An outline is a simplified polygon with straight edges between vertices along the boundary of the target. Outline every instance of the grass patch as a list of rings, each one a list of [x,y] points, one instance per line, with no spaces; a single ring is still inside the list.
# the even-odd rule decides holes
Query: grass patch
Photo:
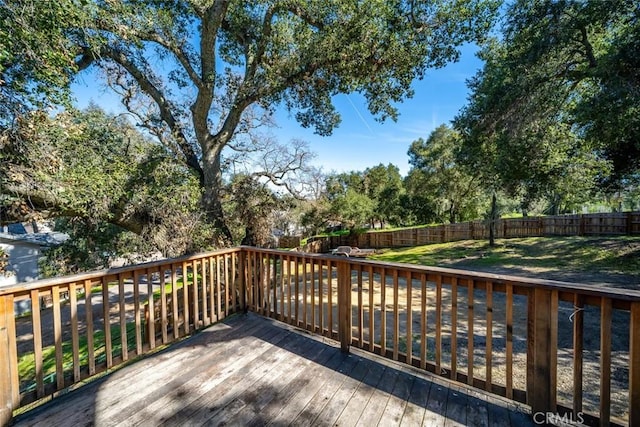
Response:
[[[21,392],[35,391],[36,385],[35,358],[33,351],[20,356],[18,360],[18,368],[21,385]],[[56,383],[56,361],[55,346],[51,345],[43,348],[43,375],[45,384]],[[105,335],[103,330],[98,330],[94,332],[94,353],[96,364],[103,363],[106,359],[106,352]],[[120,355],[122,350],[121,328],[119,324],[112,324],[111,328],[112,356],[116,357]],[[72,341],[65,341],[62,343],[63,363],[63,371],[68,372],[73,370],[73,362]],[[79,359],[82,366],[88,366],[88,348],[86,335],[79,338]],[[131,322],[126,324],[127,338],[127,347],[130,349],[135,348],[136,343],[135,328],[135,323]]]
[[[494,267],[543,269],[550,270],[569,270],[587,272],[602,272],[618,274],[640,274],[640,236],[602,237],[573,237],[550,237],[503,239],[496,240],[496,246],[490,247],[487,241],[462,241],[388,250],[370,257],[370,259],[417,264],[429,266],[447,266],[455,268],[471,269],[475,267],[483,269]]]

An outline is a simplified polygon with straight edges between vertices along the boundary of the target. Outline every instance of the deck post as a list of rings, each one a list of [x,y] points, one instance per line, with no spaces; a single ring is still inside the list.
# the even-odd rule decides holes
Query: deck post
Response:
[[[533,414],[540,413],[555,412],[555,398],[556,394],[555,385],[555,372],[557,356],[553,351],[556,346],[557,335],[553,323],[555,319],[557,327],[557,313],[552,312],[557,305],[557,294],[548,289],[536,288],[529,295],[528,325],[527,370],[527,404],[531,406]]]
[[[351,275],[350,266],[347,261],[340,261],[337,263],[338,271],[338,334],[342,352],[347,353],[348,354],[352,338],[351,299]]]
[[[632,302],[631,307],[630,332],[629,379],[629,426],[635,426],[640,425],[640,302]]]
[[[247,262],[246,251],[243,247],[238,253],[237,261],[238,265],[239,287],[240,285],[239,293],[241,310],[246,313],[247,309],[247,283],[248,279],[247,274]]]
[[[8,425],[12,418],[13,409],[17,407],[19,403],[18,375],[17,362],[17,350],[14,305],[14,299],[13,295],[0,296],[0,404],[0,425]]]

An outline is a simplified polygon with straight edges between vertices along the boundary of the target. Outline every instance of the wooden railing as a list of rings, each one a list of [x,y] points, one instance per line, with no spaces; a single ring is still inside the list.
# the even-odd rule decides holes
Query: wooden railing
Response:
[[[244,307],[243,251],[238,248],[217,252],[23,284],[8,288],[0,288],[0,426],[10,420],[13,410],[49,396],[55,396],[63,390],[88,378],[113,369],[136,357],[153,351],[226,317]],[[14,303],[28,301],[30,313],[14,318]]]
[[[250,248],[245,248],[249,279],[247,287],[249,309],[264,315],[330,338],[339,339],[344,350],[352,346],[530,405],[533,413],[542,413],[595,425],[640,425],[640,292],[455,270]]]
[[[640,425],[640,292],[454,270],[244,247],[176,259],[25,284],[0,291],[0,423],[7,422],[15,409],[78,384],[86,378],[108,371],[138,356],[153,351],[240,310],[250,310],[338,341],[346,352],[353,346],[532,406],[532,412],[551,413],[592,424]],[[31,302],[31,314],[14,318],[13,304],[23,298]]]

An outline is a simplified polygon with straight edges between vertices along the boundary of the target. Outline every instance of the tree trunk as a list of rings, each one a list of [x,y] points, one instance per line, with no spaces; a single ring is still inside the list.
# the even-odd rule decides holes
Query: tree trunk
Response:
[[[203,155],[203,178],[202,207],[207,219],[219,232],[223,245],[231,245],[233,240],[232,235],[226,223],[222,203],[222,185],[221,156],[222,144],[218,144],[212,151]]]

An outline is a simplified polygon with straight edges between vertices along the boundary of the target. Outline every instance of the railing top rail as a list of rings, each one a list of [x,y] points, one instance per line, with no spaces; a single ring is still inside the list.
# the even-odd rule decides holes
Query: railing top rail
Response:
[[[419,265],[385,261],[377,261],[342,257],[338,258],[332,255],[318,254],[241,246],[242,250],[251,250],[280,255],[296,256],[316,259],[348,262],[353,265],[384,267],[389,267],[417,273],[435,273],[463,279],[486,280],[497,284],[506,283],[522,287],[539,288],[576,293],[583,295],[612,298],[618,300],[640,302],[640,291],[629,289],[621,289],[599,286],[542,279],[521,277],[522,276],[505,275],[441,267]]]
[[[0,287],[0,296],[11,294],[22,294],[32,290],[76,282],[101,278],[106,276],[110,276],[142,270],[151,269],[158,267],[196,260],[207,257],[239,252],[243,249],[237,246],[233,248],[227,248],[214,251],[200,253],[174,258],[169,258],[137,264],[114,268],[93,271],[71,275],[38,280],[30,282],[25,282],[5,287]]]

